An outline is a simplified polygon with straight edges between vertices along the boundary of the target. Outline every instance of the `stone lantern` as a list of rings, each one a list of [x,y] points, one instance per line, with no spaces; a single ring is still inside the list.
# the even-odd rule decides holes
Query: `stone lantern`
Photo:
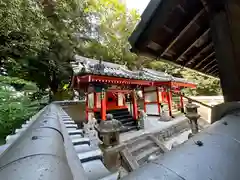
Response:
[[[194,103],[193,105],[191,100],[189,100],[185,107],[186,107],[186,116],[189,120],[189,122],[191,129],[192,133],[190,135],[189,133],[189,138],[198,133],[199,128],[198,127],[198,122],[197,122],[200,117],[200,115],[198,113],[197,108],[199,108],[199,106],[195,104]]]
[[[107,114],[106,118],[108,119],[105,121],[101,121],[99,125],[96,126],[96,129],[98,132],[99,139],[103,142],[103,146],[107,147],[114,146],[119,144],[119,139],[120,131],[122,126],[121,122],[118,121],[114,119],[113,118],[112,114]]]

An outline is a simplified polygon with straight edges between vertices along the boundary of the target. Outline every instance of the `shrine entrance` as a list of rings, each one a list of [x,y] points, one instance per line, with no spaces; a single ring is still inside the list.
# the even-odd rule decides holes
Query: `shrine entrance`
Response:
[[[125,109],[128,108],[126,104],[126,102],[124,94],[119,92],[118,92],[111,91],[106,93],[106,104],[107,110]]]

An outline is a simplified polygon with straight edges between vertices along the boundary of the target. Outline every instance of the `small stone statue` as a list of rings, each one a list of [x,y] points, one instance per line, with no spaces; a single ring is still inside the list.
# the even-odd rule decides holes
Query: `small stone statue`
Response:
[[[97,131],[95,129],[95,125],[97,124],[97,120],[94,118],[90,118],[87,123],[83,123],[84,127],[83,127],[85,134],[87,134],[89,136],[96,137],[97,135]]]

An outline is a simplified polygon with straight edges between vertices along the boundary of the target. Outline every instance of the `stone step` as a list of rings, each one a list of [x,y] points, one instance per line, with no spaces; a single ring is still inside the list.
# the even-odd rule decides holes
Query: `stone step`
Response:
[[[134,122],[135,120],[134,121],[132,117],[129,118],[119,119],[117,120],[119,121],[123,124],[130,122]]]
[[[77,139],[72,139],[72,142],[74,146],[77,145],[88,144],[90,147],[90,139],[88,138],[79,138]]]
[[[144,163],[143,162],[147,160],[150,155],[154,154],[159,151],[160,151],[160,148],[156,146],[154,147],[152,147],[146,150],[141,152],[141,153],[136,156],[136,159],[140,165]]]
[[[163,145],[163,143],[154,137],[150,135],[142,135],[142,136],[135,138],[137,139],[129,140],[127,143],[125,147],[120,153],[124,162],[130,171],[132,171],[138,168],[142,165],[149,161],[149,156],[152,161],[154,159],[165,152],[167,152],[167,148]]]
[[[74,148],[76,152],[76,153],[80,153],[87,152],[92,150],[90,146],[87,144],[84,144],[80,145],[75,145]]]
[[[84,134],[82,129],[76,129],[72,130],[68,130],[68,134],[71,136],[72,135],[82,135],[83,137],[83,133]]]
[[[77,124],[65,124],[65,127],[68,128],[73,128],[77,129],[78,128]]]
[[[83,138],[83,135],[81,134],[78,134],[74,135],[70,135],[70,137],[72,140],[75,139]]]
[[[128,149],[132,149],[133,148],[139,144],[140,144],[145,141],[148,140],[152,141],[153,140],[149,139],[148,135],[147,137],[145,136],[141,136],[139,137],[138,137],[134,139],[131,140],[131,143],[128,143],[127,146]]]
[[[112,114],[114,116],[122,115],[126,114],[124,115],[130,114],[128,110],[129,109],[121,109],[117,110],[113,110],[107,111],[107,114]],[[100,112],[96,112],[95,114],[96,116],[100,116]]]
[[[72,118],[68,116],[69,117],[62,117],[63,122],[64,121],[68,121],[72,120]]]
[[[78,157],[82,163],[83,163],[96,160],[102,160],[102,153],[100,149],[96,149],[98,150],[87,151],[89,152],[80,153],[79,152]]]
[[[64,113],[65,114],[61,114],[62,119],[63,118],[66,118],[71,117],[69,115]]]
[[[66,127],[67,131],[73,131],[78,129],[76,128],[67,128]]]
[[[118,119],[116,120],[121,119],[126,118],[124,119],[128,118],[132,118],[132,115],[130,113],[126,114],[128,113],[120,115],[116,115],[115,114],[114,119]]]
[[[121,133],[128,132],[134,130],[138,129],[137,128],[137,126],[125,126],[123,127],[122,127],[120,131]]]
[[[145,147],[150,145],[154,145],[153,142],[147,139],[145,140],[144,140],[141,142],[140,142],[136,145],[131,148],[129,148],[130,153],[132,153],[132,154],[141,149]]]
[[[123,123],[123,126],[136,126],[136,122],[133,120],[131,121],[129,121],[125,123]]]
[[[74,124],[76,123],[72,120],[67,120],[69,121],[63,121],[65,125],[66,124]]]

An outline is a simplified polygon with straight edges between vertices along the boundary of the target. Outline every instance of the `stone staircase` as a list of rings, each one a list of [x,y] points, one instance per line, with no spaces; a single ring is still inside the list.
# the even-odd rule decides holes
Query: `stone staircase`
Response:
[[[112,110],[108,110],[107,113],[108,114],[112,114],[114,119],[115,119],[121,122],[123,126],[121,130],[121,132],[127,132],[132,130],[136,130],[137,128],[137,122],[135,121],[130,113],[127,108],[123,108],[125,109]],[[101,118],[101,116],[100,112],[95,112],[95,117],[99,122]]]
[[[63,111],[61,117],[64,124],[67,130],[74,148],[80,161],[81,161],[83,168],[89,180],[117,180],[119,175],[119,173],[118,172],[112,173],[104,166],[103,161],[103,156],[102,152],[95,141],[89,137],[85,135],[83,130],[78,128],[77,124],[68,116],[68,114]]]
[[[133,140],[128,141],[125,149],[121,151],[121,155],[123,159],[125,164],[130,172],[131,171],[132,171],[161,155],[167,151],[169,151],[167,149],[161,142],[151,135],[144,135],[140,137]]]

